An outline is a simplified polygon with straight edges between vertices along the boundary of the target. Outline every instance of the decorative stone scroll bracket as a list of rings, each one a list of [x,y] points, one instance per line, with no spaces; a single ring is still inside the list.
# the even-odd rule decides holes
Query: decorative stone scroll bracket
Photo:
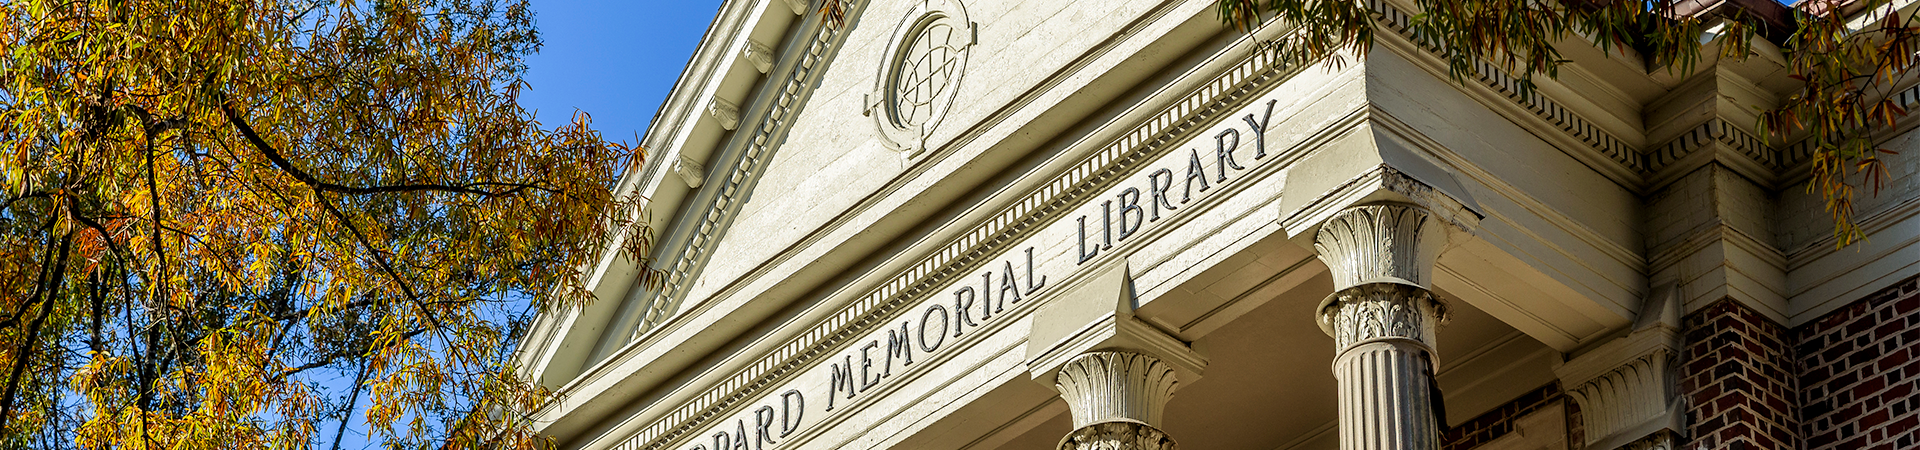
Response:
[[[1555,368],[1563,386],[1569,386],[1568,394],[1580,407],[1587,442],[1575,443],[1580,448],[1596,450],[1635,449],[1673,449],[1684,434],[1684,405],[1677,386],[1675,360],[1681,347],[1680,302],[1672,286],[1655,293],[1644,303],[1632,331],[1627,335],[1606,343]]]
[[[717,97],[713,97],[709,103],[707,110],[718,122],[721,127],[726,130],[733,130],[737,129],[740,119],[740,114],[737,105],[724,99]]]
[[[765,74],[770,72],[775,61],[773,53],[769,46],[756,41],[749,40],[742,48],[742,57],[751,63],[759,73]]]
[[[706,170],[704,166],[685,155],[681,155],[674,162],[672,169],[689,187],[697,189],[703,185],[706,174]]]

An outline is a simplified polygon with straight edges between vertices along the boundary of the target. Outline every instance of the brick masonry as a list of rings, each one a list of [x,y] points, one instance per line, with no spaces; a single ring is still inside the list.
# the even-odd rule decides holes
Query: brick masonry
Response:
[[[1551,383],[1527,393],[1463,423],[1443,430],[1441,437],[1441,450],[1468,450],[1513,432],[1514,421],[1543,407],[1562,402],[1569,408],[1569,430],[1576,430],[1579,417],[1574,402],[1568,401],[1557,383]],[[1570,433],[1577,434],[1577,430]]]
[[[1787,342],[1790,336],[1786,328],[1735,301],[1720,300],[1685,317],[1685,345],[1680,382],[1681,393],[1687,396],[1688,449],[1721,449],[1784,450],[1797,448],[1797,424],[1794,365]]]
[[[1678,381],[1686,402],[1688,435],[1684,449],[1791,450],[1920,449],[1920,276],[1915,276],[1792,330],[1733,300],[1720,300],[1684,317],[1685,344]],[[1580,412],[1555,383],[1538,388],[1442,433],[1442,450],[1469,450],[1512,432],[1516,420],[1552,403],[1566,406],[1569,444],[1583,442]]]
[[[1915,393],[1920,392],[1920,277],[1913,277],[1794,330],[1800,387],[1800,431],[1808,450],[1843,449],[1920,449],[1920,414]]]

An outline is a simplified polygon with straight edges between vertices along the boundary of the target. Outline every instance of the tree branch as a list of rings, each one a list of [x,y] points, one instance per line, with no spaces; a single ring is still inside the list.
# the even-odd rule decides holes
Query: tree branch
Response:
[[[42,326],[51,314],[55,296],[65,280],[63,275],[72,243],[70,232],[61,241],[59,253],[54,262],[53,275],[44,282],[50,286],[44,290],[40,302],[41,311],[29,325],[27,332],[14,355],[13,365],[3,394],[0,398],[0,433],[4,433],[8,421],[14,416],[12,412],[21,379],[29,362],[33,356]]]
[[[277,167],[299,181],[319,191],[353,195],[412,192],[440,192],[478,195],[489,198],[516,195],[530,189],[535,189],[553,193],[561,193],[557,190],[528,183],[483,182],[454,185],[431,183],[424,183],[372,186],[365,187],[341,185],[323,180],[296,166],[269,143],[265,141],[230,104],[222,104],[221,109],[227,118],[250,144]],[[488,190],[488,188],[505,188],[500,190]]]

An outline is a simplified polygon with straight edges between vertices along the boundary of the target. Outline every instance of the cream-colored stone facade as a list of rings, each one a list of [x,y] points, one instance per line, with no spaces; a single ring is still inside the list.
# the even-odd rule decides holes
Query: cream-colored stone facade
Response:
[[[1529,94],[1491,63],[1459,83],[1403,30],[1412,0],[1366,0],[1383,26],[1371,54],[1313,66],[1281,67],[1258,43],[1290,31],[1276,23],[1247,36],[1221,26],[1211,1],[852,0],[842,23],[822,20],[820,0],[727,1],[645,137],[649,161],[621,179],[620,191],[647,197],[655,252],[644,259],[610,253],[590,272],[596,303],[540,318],[518,352],[529,374],[562,395],[539,414],[542,432],[566,449],[699,450],[790,448],[1027,449],[1090,448],[1297,449],[1440,448],[1459,428],[1514,410],[1484,449],[1662,448],[1689,442],[1688,394],[1679,384],[1688,315],[1726,301],[1792,329],[1920,273],[1920,133],[1913,118],[1880,135],[1896,180],[1860,206],[1868,241],[1837,251],[1798,144],[1769,145],[1752,136],[1755,109],[1770,107],[1791,89],[1779,51],[1762,41],[1748,59],[1705,62],[1688,74],[1651,66],[1631,52],[1567,43],[1567,65]],[[634,285],[640,259],[668,274],[662,290]],[[1888,93],[1920,108],[1916,76]],[[1552,392],[1550,406],[1517,410],[1512,405],[1534,392]]]

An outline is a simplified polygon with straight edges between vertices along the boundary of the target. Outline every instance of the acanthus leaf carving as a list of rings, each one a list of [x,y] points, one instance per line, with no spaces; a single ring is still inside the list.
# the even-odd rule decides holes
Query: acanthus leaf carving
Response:
[[[1317,254],[1332,272],[1336,291],[1370,283],[1390,282],[1425,287],[1431,286],[1431,278],[1438,256],[1445,247],[1448,238],[1445,224],[1424,208],[1400,204],[1371,204],[1348,208],[1328,219],[1316,234],[1314,245]]]
[[[1177,447],[1174,441],[1162,431],[1152,426],[1137,422],[1127,421],[1113,421],[1097,423],[1079,428],[1063,438],[1058,448],[1062,450],[1173,450]]]
[[[1429,291],[1420,287],[1394,283],[1372,283],[1349,288],[1332,294],[1321,308],[1319,320],[1323,329],[1335,340],[1337,351],[1343,351],[1361,343],[1376,340],[1397,338],[1415,341],[1431,349],[1436,345],[1435,333],[1437,326],[1447,318],[1447,306]]]
[[[1175,372],[1172,366],[1152,356],[1128,352],[1099,351],[1083,354],[1069,361],[1060,371],[1056,386],[1063,398],[1068,402],[1075,426],[1080,427],[1115,420],[1129,420],[1149,424],[1158,424],[1165,406],[1177,384]]]

